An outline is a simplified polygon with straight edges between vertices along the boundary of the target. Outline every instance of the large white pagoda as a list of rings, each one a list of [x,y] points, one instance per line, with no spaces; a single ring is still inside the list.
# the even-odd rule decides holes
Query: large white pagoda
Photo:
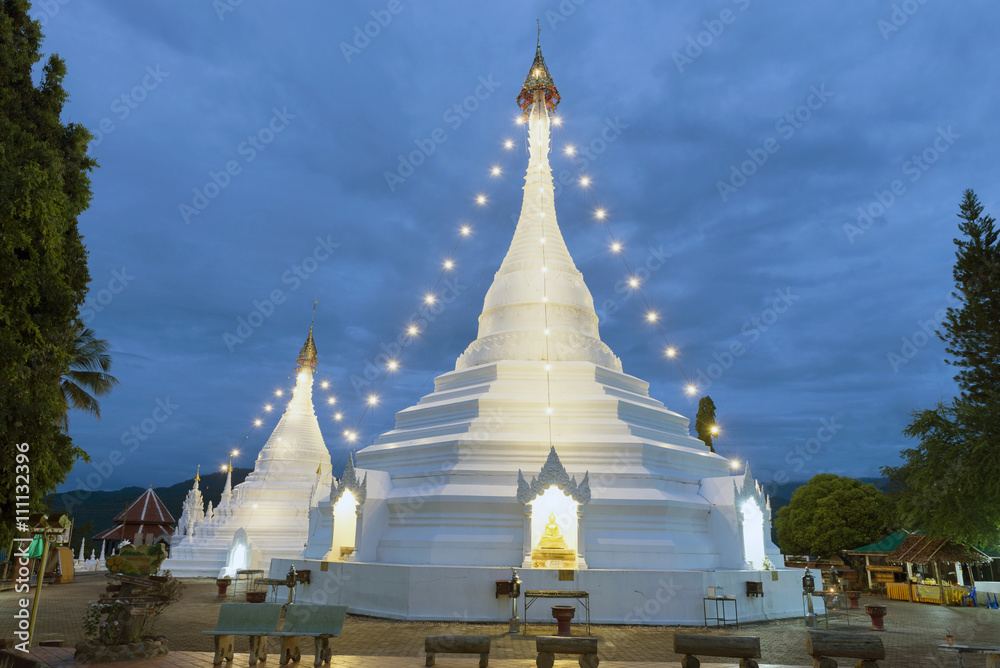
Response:
[[[161,567],[180,577],[201,577],[234,576],[237,569],[267,569],[273,558],[299,556],[306,543],[309,525],[309,511],[329,489],[332,479],[330,454],[324,442],[314,410],[312,398],[313,375],[317,362],[317,352],[311,326],[309,335],[298,356],[295,387],[285,412],[257,457],[254,469],[242,483],[231,489],[231,466],[220,504],[213,510],[210,503],[204,518],[199,518],[201,499],[197,477],[184,509],[184,530],[175,535],[170,556]]]
[[[730,476],[730,463],[689,434],[689,421],[649,396],[647,382],[623,372],[621,362],[601,339],[592,297],[566,246],[557,223],[550,164],[550,125],[559,97],[539,47],[519,100],[528,122],[530,153],[521,212],[511,245],[485,298],[478,335],[456,362],[455,370],[437,377],[434,391],[396,415],[396,426],[360,452],[313,511],[309,543],[299,560],[272,559],[271,577],[283,575],[290,565],[313,572],[311,584],[299,590],[298,599],[348,604],[354,612],[409,619],[505,619],[511,610],[507,598],[495,596],[494,581],[509,579],[516,566],[526,589],[589,591],[593,621],[640,623],[703,623],[703,599],[711,585],[737,597],[741,620],[801,614],[801,591],[797,574],[782,568],[782,557],[770,539],[770,505],[751,475]],[[762,583],[763,596],[747,597],[747,582]],[[547,605],[538,605],[529,617],[550,620]]]

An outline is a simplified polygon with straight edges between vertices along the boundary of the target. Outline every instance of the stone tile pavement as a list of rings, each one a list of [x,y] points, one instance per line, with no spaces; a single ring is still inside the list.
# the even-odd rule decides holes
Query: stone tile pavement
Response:
[[[555,632],[555,625],[530,625],[531,636],[506,634],[506,624],[399,622],[350,615],[342,634],[332,643],[338,658],[333,666],[422,666],[424,636],[451,633],[492,635],[491,666],[530,666],[535,658],[534,635],[549,635]],[[887,606],[886,632],[880,634],[888,654],[884,665],[896,667],[956,666],[956,657],[936,650],[949,629],[960,644],[1000,644],[1000,611],[977,608],[942,607],[876,598],[861,601]],[[763,661],[786,665],[810,665],[812,661],[805,651],[806,631],[801,618],[747,624],[723,629],[594,625],[592,633],[600,639],[601,666],[611,666],[621,662],[667,662],[659,665],[678,665],[680,657],[671,652],[674,632],[761,636]],[[185,652],[211,652],[213,640],[200,632],[214,627],[220,603],[228,599],[217,598],[214,580],[189,580],[182,599],[162,616],[157,630],[168,637],[172,660],[189,660],[184,664],[147,662],[143,665],[209,665],[205,654],[185,659]],[[48,586],[43,591],[35,640],[62,638],[69,649],[83,639],[82,618],[86,602],[97,599],[107,582],[101,574],[81,574],[73,584]],[[10,591],[0,592],[0,637],[11,637],[17,595]],[[831,621],[830,630],[868,633],[869,621],[862,609],[851,612],[849,624],[842,620]],[[439,655],[439,665],[471,665],[468,659]],[[965,665],[975,668],[986,665],[983,655],[967,656]],[[271,639],[270,652],[277,657],[278,640]],[[237,640],[237,650],[246,650],[246,639]],[[574,624],[574,632],[582,634],[586,628]],[[576,665],[574,660],[566,659],[565,666]],[[398,657],[376,660],[369,657]],[[127,668],[121,662],[114,668]]]

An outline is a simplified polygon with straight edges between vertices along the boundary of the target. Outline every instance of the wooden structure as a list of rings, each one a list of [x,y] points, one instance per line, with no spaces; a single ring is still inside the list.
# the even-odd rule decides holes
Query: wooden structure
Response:
[[[579,664],[582,668],[597,668],[599,664],[599,658],[597,654],[598,646],[597,638],[546,636],[540,636],[536,638],[537,655],[536,664],[537,668],[552,668],[554,664],[554,654],[571,654],[580,655]]]
[[[267,656],[267,647],[266,636],[275,634],[280,620],[283,606],[279,604],[224,603],[221,607],[215,630],[202,631],[202,634],[214,636],[215,645],[213,665],[218,667],[224,662],[232,663],[234,656],[234,638],[238,635],[247,635],[249,644],[249,665],[254,666],[260,661],[265,661]]]
[[[490,637],[486,635],[440,635],[436,636],[429,636],[425,638],[426,666],[435,666],[435,654],[440,653],[469,654],[479,654],[479,668],[487,668],[488,664],[490,648]]]
[[[876,584],[887,585],[905,579],[903,566],[886,563],[886,557],[902,544],[909,534],[904,530],[899,530],[877,542],[850,550],[846,551],[847,555],[855,557],[864,557],[867,582],[868,588],[874,588]]]
[[[885,558],[891,564],[905,564],[908,582],[904,583],[887,585],[887,593],[890,599],[935,603],[940,605],[959,604],[962,596],[967,594],[968,590],[961,581],[961,565],[987,563],[991,558],[976,548],[952,542],[946,539],[935,539],[923,535],[911,534]],[[913,569],[914,564],[924,565],[933,568],[933,582],[927,583],[914,582]],[[957,582],[947,584],[942,576],[941,564],[954,564]]]
[[[283,644],[280,663],[283,666],[292,661],[297,662],[301,659],[300,639],[306,637],[314,639],[314,667],[331,662],[332,652],[329,639],[337,636],[341,633],[346,617],[348,606],[342,605],[318,605],[296,604],[285,606],[284,623],[281,630],[270,634],[283,638]]]
[[[99,540],[117,543],[127,540],[135,545],[162,543],[169,545],[176,522],[151,487],[138,498],[126,507],[124,511],[114,518],[114,526],[94,536],[94,542]]]
[[[986,646],[952,645],[942,644],[937,648],[942,651],[957,653],[958,667],[963,668],[964,664],[963,655],[967,653],[972,654],[984,654],[986,659],[986,668],[1000,668],[1000,646]]]
[[[676,654],[682,655],[681,668],[698,668],[701,664],[696,655],[716,657],[738,658],[740,668],[757,668],[758,664],[755,659],[761,658],[760,638],[755,636],[719,636],[709,635],[675,634],[674,638],[673,649]]]
[[[858,668],[876,668],[878,659],[885,659],[885,650],[881,639],[874,635],[849,635],[841,633],[809,630],[807,640],[807,652],[813,659],[814,668],[837,668],[837,663],[832,657],[860,659],[855,665]]]

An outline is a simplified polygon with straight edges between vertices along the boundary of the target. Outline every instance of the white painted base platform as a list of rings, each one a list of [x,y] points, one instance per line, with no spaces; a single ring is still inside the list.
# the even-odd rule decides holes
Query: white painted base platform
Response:
[[[801,571],[635,571],[594,569],[575,571],[575,581],[558,581],[558,570],[518,568],[523,590],[581,590],[589,592],[592,624],[666,625],[704,626],[703,600],[709,586],[723,586],[726,594],[736,597],[740,623],[802,616]],[[298,570],[311,570],[311,584],[296,587],[296,601],[348,605],[351,613],[398,620],[429,621],[501,622],[510,619],[510,599],[495,596],[495,580],[510,580],[511,568],[402,565],[275,559],[271,562],[269,578],[283,578],[292,564]],[[552,623],[550,605],[577,605],[577,620],[583,620],[586,613],[572,600],[538,599],[529,610],[529,623]],[[746,597],[747,580],[763,581],[764,597]],[[523,597],[518,602],[518,613],[523,619]],[[777,573],[778,581],[772,580],[772,573]]]

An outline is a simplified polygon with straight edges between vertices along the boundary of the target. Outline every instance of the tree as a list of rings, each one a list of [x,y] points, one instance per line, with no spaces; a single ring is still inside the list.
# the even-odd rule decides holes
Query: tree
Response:
[[[881,539],[888,532],[889,504],[885,494],[872,485],[832,474],[818,474],[794,492],[789,504],[779,510],[775,519],[778,543],[783,553],[826,556],[842,550],[849,550]]]
[[[972,190],[965,191],[958,215],[963,238],[953,240],[957,248],[953,274],[958,307],[950,307],[938,335],[946,344],[947,362],[959,369],[955,379],[961,393],[949,403],[940,402],[934,409],[914,410],[910,424],[902,431],[906,437],[919,440],[918,446],[902,451],[903,465],[881,469],[890,482],[897,513],[904,527],[975,544],[994,545],[1000,542],[1000,413],[1000,233],[994,227],[995,219],[983,213],[983,207]]]
[[[718,433],[715,414],[716,408],[710,396],[706,395],[699,400],[695,426],[697,436],[707,444],[711,452],[715,452],[713,440],[713,436]]]
[[[97,165],[86,153],[91,134],[79,124],[63,124],[59,118],[67,95],[61,84],[67,68],[55,54],[45,64],[38,87],[32,81],[32,69],[40,60],[41,25],[28,17],[28,0],[1,0],[0,9],[0,149],[0,444],[0,544],[7,544],[15,517],[16,495],[27,496],[33,510],[39,507],[39,500],[63,480],[77,459],[87,456],[62,429],[65,406],[60,383],[72,357],[75,324],[89,281],[86,252],[76,219],[88,207],[91,195],[88,173]],[[14,446],[23,442],[29,445],[29,464],[15,463]],[[28,471],[29,485],[15,477]]]
[[[100,407],[97,398],[108,394],[119,382],[116,378],[110,375],[111,359],[108,353],[109,346],[105,340],[95,338],[95,332],[78,321],[75,325],[75,335],[71,362],[61,382],[62,391],[66,407],[64,415],[64,427],[68,428],[68,412],[70,408],[81,409],[94,415],[100,420]]]

